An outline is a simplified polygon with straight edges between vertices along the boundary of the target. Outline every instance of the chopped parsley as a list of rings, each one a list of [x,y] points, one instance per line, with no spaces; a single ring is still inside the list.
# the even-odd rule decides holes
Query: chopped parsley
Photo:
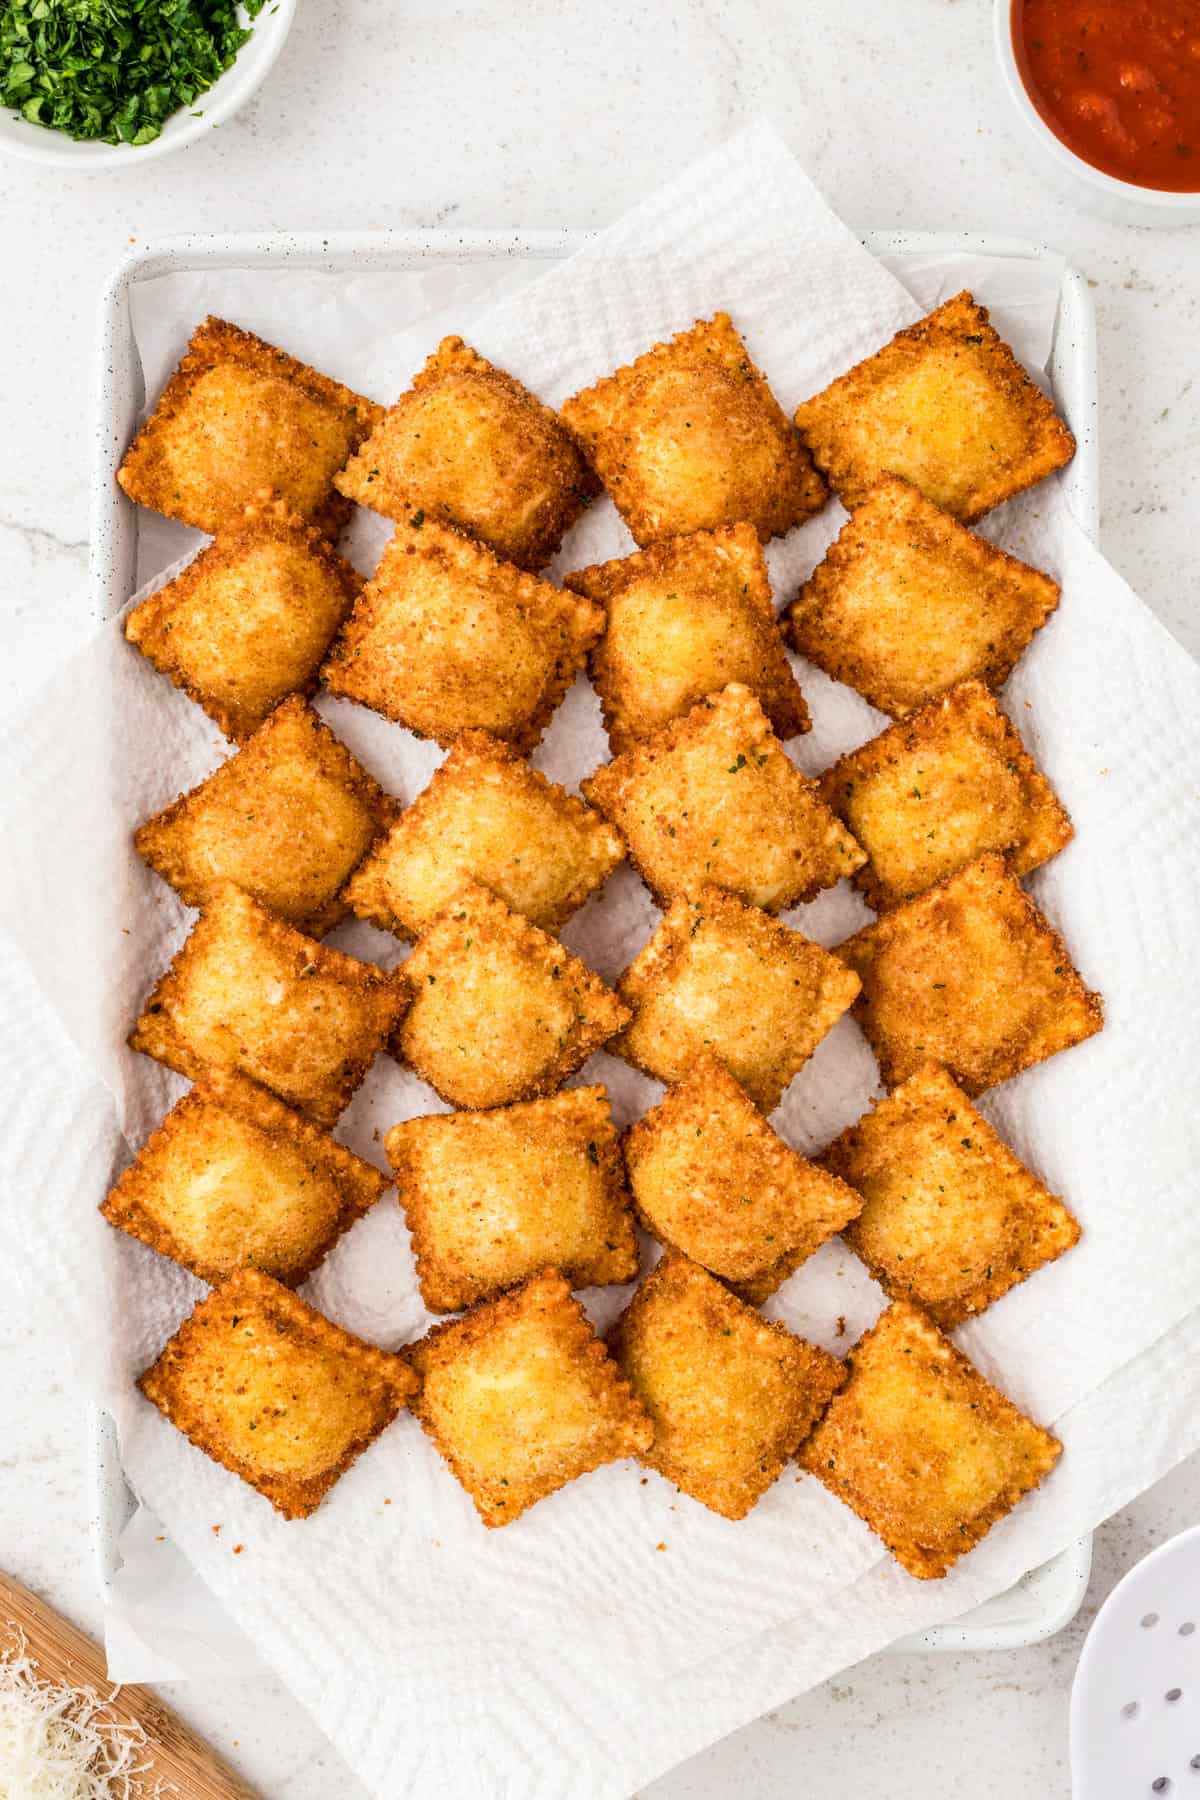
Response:
[[[157,138],[170,115],[191,104],[224,74],[251,33],[239,23],[236,0],[0,0],[0,100],[30,122],[63,132],[75,139],[143,145]],[[264,0],[244,0],[247,15],[256,17]]]

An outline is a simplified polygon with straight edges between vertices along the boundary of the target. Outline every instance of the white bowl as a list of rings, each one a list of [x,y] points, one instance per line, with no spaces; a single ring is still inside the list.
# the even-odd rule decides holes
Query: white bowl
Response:
[[[994,0],[994,39],[997,58],[1006,90],[1031,139],[1038,145],[1046,171],[1057,174],[1060,186],[1066,186],[1080,202],[1105,217],[1124,223],[1155,226],[1185,225],[1200,222],[1200,191],[1188,192],[1157,190],[1121,180],[1098,169],[1073,152],[1046,124],[1026,90],[1016,59],[1012,30],[1012,0]]]
[[[75,140],[61,132],[34,124],[4,108],[0,108],[0,150],[28,161],[84,172],[128,168],[146,160],[163,156],[203,137],[232,116],[259,87],[278,58],[293,21],[297,0],[268,0],[256,20],[242,20],[251,27],[251,35],[223,75],[189,107],[180,108],[166,120],[159,136],[143,146]]]

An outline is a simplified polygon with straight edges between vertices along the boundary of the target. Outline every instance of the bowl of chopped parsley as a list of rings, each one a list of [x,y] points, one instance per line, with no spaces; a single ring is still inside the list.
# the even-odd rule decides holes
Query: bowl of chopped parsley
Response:
[[[228,119],[262,83],[277,58],[292,23],[297,0],[0,0],[0,149],[27,159],[82,170],[120,167],[185,146]]]

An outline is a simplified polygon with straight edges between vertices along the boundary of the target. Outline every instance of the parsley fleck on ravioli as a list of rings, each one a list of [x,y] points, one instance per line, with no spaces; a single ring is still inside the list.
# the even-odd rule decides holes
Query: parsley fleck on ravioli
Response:
[[[653,1442],[640,1458],[693,1498],[728,1519],[742,1519],[777,1479],[847,1376],[836,1358],[793,1335],[782,1324],[768,1322],[703,1269],[683,1256],[669,1254],[650,1272],[609,1336],[618,1364],[655,1424]]]
[[[1051,1471],[1062,1450],[1058,1440],[1019,1411],[915,1307],[895,1301],[849,1353],[850,1377],[799,1452],[799,1462],[864,1520],[909,1573],[920,1579],[939,1579]]]
[[[582,441],[601,480],[639,546],[696,531],[748,521],[763,542],[788,531],[825,504],[827,488],[726,313],[719,311],[563,403],[562,418]]]
[[[256,1269],[237,1271],[199,1303],[137,1383],[143,1394],[201,1451],[259,1491],[287,1519],[309,1516],[349,1466],[394,1419],[417,1384],[407,1363],[336,1326],[290,1290]]]
[[[915,899],[895,908],[839,946],[836,953],[861,979],[862,992],[854,1008],[889,1088],[900,1084],[927,1061],[940,1062],[971,1097],[1101,1030],[1103,1022],[1103,999],[1085,987],[1062,940],[1022,889],[1000,853],[990,853]]]
[[[631,860],[663,903],[708,881],[772,913],[796,905],[861,867],[866,854],[822,798],[817,785],[790,761],[753,693],[733,683],[581,783],[584,796],[619,829]]]
[[[938,505],[968,523],[1068,462],[1076,449],[1073,435],[988,321],[988,314],[964,289],[796,409],[795,419],[816,464],[848,507],[860,505],[875,482],[887,473],[902,476]]]
[[[500,557],[534,572],[546,565],[599,486],[581,450],[561,420],[514,377],[490,364],[455,335],[444,339],[400,399],[385,414],[334,483],[342,494],[400,522],[419,509],[478,538]]]
[[[603,627],[603,610],[497,558],[487,548],[418,510],[399,524],[321,671],[331,692],[366,705],[418,734],[448,745],[465,729],[483,729],[525,751],[532,750]]]
[[[206,532],[216,533],[265,491],[332,536],[348,519],[351,504],[333,488],[333,478],[383,416],[383,408],[232,323],[209,316],[194,330],[188,350],[126,454],[116,477],[122,488],[137,503]]]
[[[774,610],[765,560],[756,531],[741,523],[663,541],[628,557],[589,567],[565,577],[564,585],[605,607],[607,628],[589,658],[613,753],[620,755],[731,682],[741,683],[755,694],[781,740],[811,729],[807,706],[789,663]]]
[[[490,1528],[503,1526],[569,1482],[606,1463],[647,1450],[654,1432],[651,1422],[594,1332],[560,1271],[550,1267],[511,1292],[477,1307],[461,1318],[436,1327],[405,1353],[421,1384],[409,1405]]]

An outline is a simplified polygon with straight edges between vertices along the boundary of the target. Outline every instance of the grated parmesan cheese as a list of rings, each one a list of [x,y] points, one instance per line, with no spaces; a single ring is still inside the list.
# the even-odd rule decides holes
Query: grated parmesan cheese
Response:
[[[136,1800],[147,1791],[136,1778],[147,1770],[144,1734],[138,1726],[118,1724],[94,1689],[77,1690],[41,1680],[22,1639],[16,1651],[0,1658],[0,1800]]]

